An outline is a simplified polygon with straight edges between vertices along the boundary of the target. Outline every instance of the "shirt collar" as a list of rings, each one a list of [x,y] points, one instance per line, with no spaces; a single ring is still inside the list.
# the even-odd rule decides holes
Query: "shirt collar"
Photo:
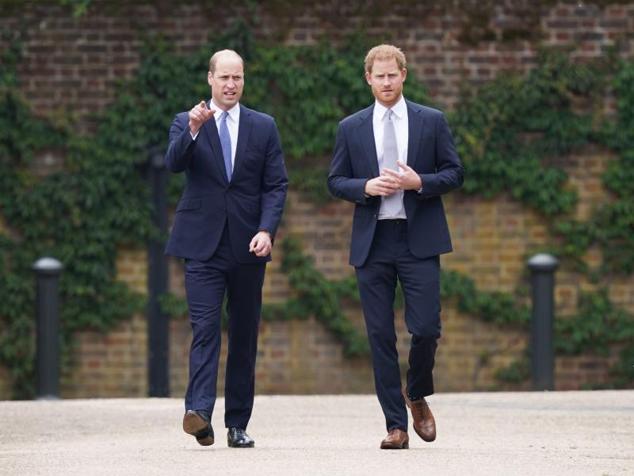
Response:
[[[239,122],[240,108],[240,104],[236,103],[232,108],[227,111],[229,118],[237,124]],[[215,109],[217,112],[221,113],[214,116],[217,122],[224,111],[216,105],[212,98],[210,101],[210,108]]]
[[[407,106],[403,94],[398,101],[391,109],[393,113],[397,119],[402,119],[405,115]],[[379,102],[375,101],[374,113],[374,117],[382,121],[384,117],[388,108],[387,108]]]

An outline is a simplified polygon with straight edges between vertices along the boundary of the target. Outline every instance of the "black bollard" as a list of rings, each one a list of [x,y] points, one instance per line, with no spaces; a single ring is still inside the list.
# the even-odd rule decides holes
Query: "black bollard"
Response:
[[[554,390],[554,354],[553,335],[554,313],[554,273],[558,265],[558,261],[554,256],[547,254],[536,254],[528,260],[528,266],[531,272],[532,298],[531,343],[531,358],[532,385],[534,390]]]
[[[148,245],[148,308],[147,312],[148,334],[148,394],[152,397],[169,397],[169,317],[161,310],[159,298],[168,291],[168,264],[164,252],[164,237],[167,232],[167,172],[165,168],[163,150],[155,148],[150,151],[149,158],[149,179],[152,191],[153,205],[153,223],[161,235],[157,238],[152,238]]]
[[[60,352],[59,331],[59,292],[58,287],[59,277],[63,267],[58,260],[48,257],[43,257],[36,261],[32,268],[36,273],[36,314],[36,376],[37,380],[36,397],[40,399],[59,399],[59,356]]]

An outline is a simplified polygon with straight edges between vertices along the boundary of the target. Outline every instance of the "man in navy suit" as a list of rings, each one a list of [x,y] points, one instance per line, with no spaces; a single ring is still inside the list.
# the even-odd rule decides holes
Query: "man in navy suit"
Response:
[[[441,195],[462,186],[463,168],[455,149],[451,133],[443,114],[439,111],[404,100],[402,89],[407,73],[405,56],[396,46],[380,45],[368,51],[365,61],[365,76],[376,100],[373,105],[346,118],[339,124],[334,153],[328,177],[328,188],[334,196],[355,203],[351,242],[350,262],[355,268],[365,321],[371,349],[376,391],[385,417],[388,435],[381,443],[382,449],[403,449],[409,447],[406,404],[411,408],[414,430],[424,441],[433,441],[436,436],[435,420],[424,397],[433,394],[433,366],[440,330],[439,254],[451,252],[452,247]],[[402,391],[395,332],[393,306],[397,279],[401,284],[405,300],[405,320],[411,339],[406,387]]]
[[[173,172],[186,172],[186,186],[176,209],[174,222],[166,253],[185,259],[185,285],[193,335],[190,353],[189,382],[185,399],[184,431],[196,437],[199,444],[207,446],[215,442],[211,419],[216,397],[216,385],[221,336],[221,308],[226,291],[228,317],[228,350],[225,381],[225,425],[228,429],[228,445],[232,447],[254,447],[254,440],[245,433],[253,408],[256,352],[265,266],[270,257],[274,237],[281,219],[288,183],[278,131],[273,118],[239,104],[244,84],[243,60],[234,50],[222,50],[210,58],[208,77],[212,98],[175,117],[169,132],[169,145],[165,159],[167,168]]]

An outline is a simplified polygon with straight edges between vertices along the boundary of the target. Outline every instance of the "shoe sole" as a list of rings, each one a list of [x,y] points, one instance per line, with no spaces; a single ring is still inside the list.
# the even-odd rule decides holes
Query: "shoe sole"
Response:
[[[418,436],[420,436],[421,440],[428,442],[426,443],[431,443],[431,442],[436,440],[436,437],[430,438],[426,436],[423,436],[423,434],[418,432],[418,430],[412,424],[412,427]]]
[[[401,449],[409,449],[409,444],[410,443],[406,442],[401,446],[389,444],[381,444],[380,449],[396,450]]]
[[[206,421],[195,414],[190,413],[185,415],[183,422],[183,430],[187,433],[194,436],[199,444],[203,446],[209,446],[214,444],[214,438],[210,433],[210,425]]]
[[[437,436],[430,438],[426,436],[425,436],[421,433],[413,426],[413,428],[416,433],[420,438],[426,442],[431,442],[435,441],[436,437]]]
[[[254,443],[252,443],[244,445],[232,444],[228,441],[228,447],[235,448],[254,448]]]

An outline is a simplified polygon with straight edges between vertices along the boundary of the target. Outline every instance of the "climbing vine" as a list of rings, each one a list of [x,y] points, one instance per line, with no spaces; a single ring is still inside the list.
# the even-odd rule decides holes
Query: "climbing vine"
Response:
[[[336,47],[326,43],[309,46],[258,46],[243,23],[235,28],[191,56],[176,56],[161,38],[148,37],[137,76],[123,85],[113,104],[100,114],[98,128],[93,136],[78,136],[71,128],[34,115],[21,95],[15,69],[20,60],[20,38],[12,38],[9,49],[3,52],[0,79],[0,211],[7,228],[0,236],[0,364],[10,369],[16,398],[33,395],[33,277],[29,267],[40,256],[50,253],[66,265],[61,280],[63,341],[67,358],[72,355],[72,334],[81,329],[107,330],[142,307],[142,299],[115,278],[115,258],[121,243],[142,244],[152,235],[148,190],[142,172],[150,146],[166,146],[167,130],[175,112],[187,109],[210,93],[203,77],[210,50],[228,46],[243,52],[246,63],[245,104],[275,115],[280,131],[293,187],[321,202],[328,199],[324,177],[338,120],[369,103],[369,94],[362,78],[362,59],[370,43],[359,35]],[[464,193],[493,197],[503,192],[538,212],[551,224],[553,251],[579,265],[590,246],[599,245],[605,258],[600,271],[581,268],[582,272],[631,274],[634,266],[634,154],[634,117],[634,63],[611,60],[595,64],[571,64],[563,54],[544,52],[537,67],[525,76],[509,76],[498,79],[467,96],[449,117],[467,172]],[[288,276],[293,295],[287,302],[266,306],[263,319],[315,318],[341,340],[347,356],[367,354],[367,341],[341,311],[341,300],[358,300],[353,279],[331,282],[318,272],[295,238],[284,239],[282,269]],[[582,298],[577,316],[558,321],[558,352],[605,351],[616,343],[623,348],[621,361],[614,369],[615,385],[626,385],[632,374],[632,316],[612,306],[604,290]],[[610,148],[616,156],[603,178],[615,200],[598,208],[588,221],[568,219],[576,204],[576,195],[557,159],[575,152],[592,142]],[[459,310],[497,324],[524,326],[530,317],[522,296],[478,291],[474,280],[454,272],[444,272],[442,280],[442,297],[455,300]],[[43,177],[33,172],[41,153],[50,153],[63,158],[63,170]],[[611,86],[618,100],[616,117],[604,116],[597,100]],[[406,95],[414,101],[429,103],[423,88],[410,73]],[[168,296],[162,301],[173,313],[182,312],[182,303]],[[181,176],[170,182],[174,201],[183,185]],[[506,373],[517,379],[523,376],[519,364]],[[88,7],[90,2],[74,2]]]
[[[11,370],[15,397],[24,397],[33,394],[33,367],[34,277],[30,267],[39,256],[52,255],[61,260],[65,267],[60,284],[63,305],[61,315],[63,333],[60,339],[67,351],[73,333],[80,329],[106,329],[140,309],[141,299],[133,294],[124,283],[115,280],[114,262],[119,244],[145,239],[150,232],[148,200],[139,174],[131,173],[139,157],[139,153],[112,147],[107,133],[90,138],[75,137],[70,131],[33,116],[26,103],[17,91],[15,76],[5,72],[0,85],[0,205],[3,218],[13,233],[2,233],[0,240],[0,325],[2,329],[0,340],[0,361]],[[35,174],[36,156],[44,151],[65,157],[65,170],[40,178]],[[9,64],[17,62],[16,48],[3,56],[3,63]]]
[[[515,75],[498,78],[464,100],[450,117],[456,135],[457,146],[468,173],[463,192],[493,197],[505,193],[531,207],[545,217],[553,239],[547,248],[600,286],[598,291],[580,296],[577,314],[557,320],[557,353],[577,354],[586,351],[605,353],[614,344],[622,348],[620,362],[613,370],[615,386],[634,381],[634,368],[631,364],[634,326],[634,316],[612,307],[605,288],[611,276],[630,275],[634,269],[634,196],[632,184],[634,166],[634,113],[634,97],[631,86],[634,76],[634,63],[608,57],[590,64],[571,63],[562,52],[543,51],[537,66],[524,77]],[[616,154],[602,178],[605,188],[613,194],[613,200],[596,206],[589,220],[581,221],[569,217],[577,202],[575,190],[568,185],[566,174],[558,164],[562,157],[576,153],[589,144],[597,144]],[[528,367],[524,359],[497,373],[500,380],[516,383],[528,377]],[[603,261],[597,269],[589,269],[582,256],[593,246],[600,248]],[[604,112],[603,99],[610,87],[617,98],[617,110],[613,118]]]

